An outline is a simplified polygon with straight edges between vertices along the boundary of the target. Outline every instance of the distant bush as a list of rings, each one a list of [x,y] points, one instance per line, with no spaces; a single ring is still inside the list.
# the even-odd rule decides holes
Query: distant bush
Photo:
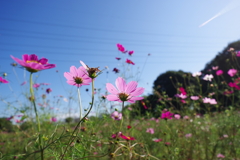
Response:
[[[32,122],[31,122],[25,121],[27,122],[22,123],[20,127],[21,130],[26,130],[32,127],[33,123],[32,125]]]
[[[71,117],[67,117],[65,120],[66,123],[72,123],[73,122],[73,118]]]
[[[4,118],[0,118],[0,130],[3,131],[11,132],[14,131],[14,127],[11,121],[7,120],[7,118],[3,117]]]

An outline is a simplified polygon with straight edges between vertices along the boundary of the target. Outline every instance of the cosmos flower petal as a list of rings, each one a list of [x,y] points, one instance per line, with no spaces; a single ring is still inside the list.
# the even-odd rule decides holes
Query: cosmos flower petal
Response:
[[[129,99],[133,100],[141,100],[145,98],[143,97],[133,97]]]
[[[128,93],[130,93],[134,91],[135,89],[136,91],[137,85],[138,83],[134,81],[132,81],[127,84],[125,92]]]
[[[46,64],[44,68],[47,69],[55,68],[57,66],[54,64],[47,64],[47,66]]]
[[[38,63],[38,56],[34,54],[30,54],[32,55],[28,55],[30,56],[28,57],[30,61],[37,61]]]
[[[143,97],[134,97],[130,98],[127,102],[131,103],[135,103],[136,100],[141,100],[145,98]]]
[[[115,84],[116,84],[117,89],[121,92],[125,92],[126,84],[125,80],[121,77],[118,77],[116,80]]]
[[[43,58],[38,61],[38,62],[44,65],[48,63],[48,59],[44,58]]]
[[[88,68],[86,64],[82,61],[80,61],[81,65],[87,70],[88,70]]]
[[[110,83],[108,83],[107,82],[106,87],[109,93],[110,92],[112,94],[117,95],[119,93],[117,89]]]
[[[29,58],[28,54],[24,54],[22,57],[23,61],[25,62],[29,60]],[[11,55],[11,57],[12,57],[12,56]]]
[[[141,95],[144,91],[144,88],[140,87],[138,88],[134,91],[131,93],[129,94],[132,96],[137,96]]]
[[[21,65],[23,66],[25,63],[23,60],[16,58],[15,57],[11,55],[11,58]]]
[[[74,76],[78,76],[78,72],[76,67],[75,66],[71,66],[70,69],[70,74],[71,72]]]
[[[72,79],[72,77],[73,77],[71,73],[67,72],[64,72],[64,77],[67,79]]]
[[[84,76],[88,77],[87,74],[88,74],[86,70],[83,66],[81,66],[77,69],[78,71],[78,75],[80,76]]]
[[[107,95],[107,97],[106,98],[110,101],[118,101],[119,99],[117,95]]]

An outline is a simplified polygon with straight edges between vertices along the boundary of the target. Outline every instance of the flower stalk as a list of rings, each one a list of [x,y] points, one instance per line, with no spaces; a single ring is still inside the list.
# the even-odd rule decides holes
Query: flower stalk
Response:
[[[92,100],[90,108],[86,114],[81,118],[83,119],[80,119],[80,120],[72,133],[71,137],[70,138],[67,146],[64,151],[64,152],[61,156],[61,160],[63,160],[64,157],[66,153],[68,148],[72,143],[75,139],[77,137],[73,135],[75,134],[74,133],[78,130],[77,129],[89,114],[93,107],[94,99],[94,79],[92,79]]]
[[[41,131],[40,122],[36,106],[33,87],[32,74],[34,73],[30,73],[30,91],[31,97],[30,99],[33,104],[36,117],[36,119],[38,127],[37,126],[38,130],[38,137],[39,135],[38,139],[40,147],[41,155],[41,160],[45,159],[44,158],[43,153],[42,138]]]

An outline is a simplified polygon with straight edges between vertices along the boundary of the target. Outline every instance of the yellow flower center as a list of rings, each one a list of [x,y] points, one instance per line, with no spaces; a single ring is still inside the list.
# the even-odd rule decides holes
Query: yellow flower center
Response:
[[[75,82],[76,84],[80,84],[83,83],[83,79],[79,77],[74,77]]]
[[[28,63],[35,63],[42,64],[37,61],[33,60],[28,60],[28,61],[25,62]]]
[[[129,96],[128,94],[124,93],[119,93],[119,95],[118,95],[120,100],[123,101],[127,101]]]

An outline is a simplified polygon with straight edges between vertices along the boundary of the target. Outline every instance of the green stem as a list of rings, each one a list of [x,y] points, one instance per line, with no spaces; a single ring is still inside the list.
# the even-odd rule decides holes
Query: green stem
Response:
[[[44,150],[41,148],[43,148],[42,144],[42,140],[41,131],[39,118],[36,106],[33,87],[32,74],[34,73],[30,73],[30,88],[31,100],[33,104],[36,117],[36,120],[38,125],[39,141],[40,148],[41,152],[41,160],[45,159],[44,158],[43,153]]]
[[[123,110],[124,106],[124,102],[123,100],[122,107],[122,117],[120,126],[119,131],[121,130],[123,122],[124,115]]]
[[[82,118],[82,108],[81,99],[80,88],[78,86],[78,98],[79,102],[80,114],[80,121]]]
[[[72,133],[71,137],[70,138],[67,146],[64,151],[64,152],[61,157],[61,160],[63,160],[64,157],[66,153],[68,148],[75,139],[76,136],[73,136],[74,134],[77,130],[77,129],[85,118],[88,116],[93,107],[94,99],[94,79],[92,79],[92,100],[90,108],[88,111],[78,123],[73,132]]]

